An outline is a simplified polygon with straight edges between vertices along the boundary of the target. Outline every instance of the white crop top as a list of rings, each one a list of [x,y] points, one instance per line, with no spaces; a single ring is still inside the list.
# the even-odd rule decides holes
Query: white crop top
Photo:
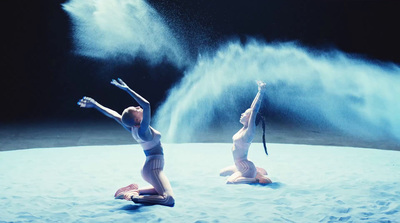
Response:
[[[132,132],[132,137],[140,144],[144,150],[149,150],[160,144],[161,134],[160,132],[154,129],[150,126],[149,127],[153,137],[154,138],[150,141],[145,141],[140,138],[138,134],[138,129],[140,129],[136,127],[132,127],[131,134]]]

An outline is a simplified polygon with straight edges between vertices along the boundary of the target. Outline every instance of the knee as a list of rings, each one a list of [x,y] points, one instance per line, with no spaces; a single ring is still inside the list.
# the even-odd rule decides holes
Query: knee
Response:
[[[165,195],[165,203],[163,203],[167,206],[173,207],[175,203],[175,198],[174,200],[173,196],[169,195]]]

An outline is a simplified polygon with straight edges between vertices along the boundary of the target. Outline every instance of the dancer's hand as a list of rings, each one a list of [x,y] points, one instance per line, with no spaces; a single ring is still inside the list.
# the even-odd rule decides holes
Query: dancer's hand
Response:
[[[85,108],[93,108],[97,102],[92,98],[88,97],[84,96],[86,97],[84,97],[77,102],[79,103],[77,103],[80,107]]]
[[[258,90],[261,91],[265,91],[266,87],[266,83],[262,81],[257,81],[258,86]]]
[[[119,88],[123,90],[129,90],[129,86],[124,82],[123,83],[122,79],[118,78],[117,80],[113,79],[112,78],[111,84],[112,84]]]

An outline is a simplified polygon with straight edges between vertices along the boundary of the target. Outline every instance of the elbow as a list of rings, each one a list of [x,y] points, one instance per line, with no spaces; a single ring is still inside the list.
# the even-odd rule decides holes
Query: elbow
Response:
[[[146,101],[141,105],[143,109],[150,109],[151,107],[149,102],[147,101]]]

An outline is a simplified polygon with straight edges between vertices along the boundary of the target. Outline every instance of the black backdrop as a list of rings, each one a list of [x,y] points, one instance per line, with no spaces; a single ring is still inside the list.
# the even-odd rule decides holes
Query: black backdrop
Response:
[[[97,118],[97,114],[82,112],[75,103],[83,95],[92,96],[109,106],[120,111],[129,103],[129,97],[108,83],[112,78],[121,77],[136,90],[147,98],[155,108],[165,99],[167,90],[183,75],[183,70],[166,63],[151,68],[145,61],[138,59],[129,64],[117,64],[113,61],[101,61],[74,55],[73,50],[72,28],[69,16],[61,9],[62,0],[20,1],[7,0],[0,3],[3,12],[1,16],[2,39],[1,54],[1,122],[11,122],[15,121],[52,118],[68,120],[72,119]],[[160,1],[150,0],[149,2],[167,21],[179,36],[189,42],[187,50],[195,57],[199,52],[215,48],[221,43],[231,38],[239,38],[244,42],[251,36],[271,42],[278,41],[296,41],[306,46],[321,49],[338,49],[344,52],[358,55],[370,60],[388,62],[400,63],[399,25],[400,17],[400,1],[374,0],[324,0],[302,1],[298,0],[222,1],[205,0],[189,1]]]

